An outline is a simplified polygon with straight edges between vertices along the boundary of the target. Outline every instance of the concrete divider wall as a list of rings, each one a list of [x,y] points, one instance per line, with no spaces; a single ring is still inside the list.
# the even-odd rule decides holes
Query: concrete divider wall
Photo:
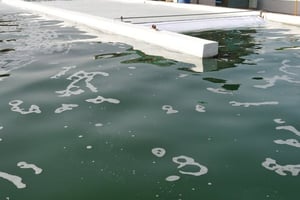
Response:
[[[193,37],[171,32],[165,31],[159,31],[152,29],[148,27],[143,27],[131,24],[125,23],[83,13],[47,6],[41,5],[38,3],[25,2],[21,0],[2,0],[3,3],[24,9],[56,17],[60,19],[86,26],[93,29],[101,31],[106,33],[110,33],[130,38],[148,43],[150,45],[154,45],[173,51],[193,56],[200,58],[207,57],[212,57],[218,54],[218,43],[216,42]]]
[[[295,7],[296,3],[294,2],[297,0],[258,0],[258,9],[265,10],[271,12],[275,12],[279,13],[290,14],[294,15],[296,10]],[[298,9],[297,15],[300,15],[300,2],[299,0],[298,7],[297,11]]]

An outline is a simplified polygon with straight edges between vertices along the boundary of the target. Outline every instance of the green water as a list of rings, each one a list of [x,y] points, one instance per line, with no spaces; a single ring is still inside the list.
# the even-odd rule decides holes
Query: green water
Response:
[[[192,65],[147,55],[125,44],[113,43],[101,43],[101,39],[87,34],[71,27],[65,27],[58,21],[44,20],[32,15],[27,15],[2,7],[0,17],[0,67],[1,71],[0,92],[0,172],[16,176],[17,185],[0,175],[0,199],[21,200],[85,199],[168,200],[254,200],[272,199],[281,200],[291,200],[299,198],[300,144],[300,114],[298,109],[300,102],[300,80],[299,49],[293,47],[300,46],[299,36],[288,32],[290,27],[280,28],[266,27],[255,29],[207,32],[192,35],[217,39],[220,43],[220,55],[204,66],[207,72],[197,74],[191,70]],[[17,177],[22,178],[21,184]]]

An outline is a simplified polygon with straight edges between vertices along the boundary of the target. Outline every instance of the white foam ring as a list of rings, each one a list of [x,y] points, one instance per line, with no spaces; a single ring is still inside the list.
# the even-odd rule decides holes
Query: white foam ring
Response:
[[[105,76],[109,76],[109,74],[104,72],[91,72],[79,71],[75,73],[67,78],[67,79],[72,81],[67,87],[65,90],[57,91],[55,92],[61,97],[65,97],[73,95],[78,95],[84,92],[84,90],[80,88],[80,86],[76,85],[80,82],[83,81],[85,82],[85,86],[92,92],[98,92],[97,88],[91,84],[91,82],[94,78],[94,77],[98,75]]]
[[[59,114],[57,113],[61,113],[69,110],[73,110],[73,108],[75,108],[79,106],[78,104],[62,104],[62,106],[56,109],[55,112],[55,113]]]
[[[42,173],[43,170],[35,165],[36,164],[29,164],[23,161],[21,162],[20,162],[16,165],[19,167],[23,169],[31,169],[33,170],[36,175],[37,173],[37,175]]]
[[[11,110],[15,112],[18,112],[25,115],[25,114],[36,113],[38,114],[42,112],[41,111],[39,107],[40,106],[35,105],[31,105],[29,109],[27,111],[23,108],[18,107],[22,104],[23,104],[23,101],[19,100],[13,100],[9,102],[9,105],[12,106]]]
[[[102,96],[97,96],[96,98],[88,99],[85,101],[90,103],[99,104],[105,102],[111,103],[114,104],[119,104],[120,102],[120,100],[111,98],[106,98]]]
[[[0,171],[0,178],[6,179],[7,180],[14,184],[18,189],[21,189],[26,188],[26,183],[25,185],[22,181],[22,178],[18,176],[13,175],[3,172]]]
[[[234,101],[230,101],[229,103],[233,106],[241,106],[246,107],[255,106],[270,105],[276,105],[280,103],[275,101],[257,102],[245,102],[245,103]]]
[[[264,80],[268,83],[264,85],[254,85],[254,87],[259,88],[266,89],[272,87],[276,84],[276,82],[280,80],[285,81],[291,83],[300,83],[300,81],[296,81],[292,79],[294,78],[288,77],[287,75],[277,76],[276,74],[276,76],[269,78],[264,78]]]
[[[288,175],[287,172],[290,172],[292,176],[298,176],[298,175],[300,171],[300,164],[296,165],[280,165],[275,162],[277,161],[271,158],[266,158],[266,159],[262,164],[262,166],[269,170],[274,171],[278,174],[282,176],[286,176]]]
[[[153,154],[157,157],[161,158],[162,157],[166,154],[166,150],[162,148],[161,148],[157,147],[159,148],[154,148],[151,150],[152,154]]]
[[[203,165],[200,164],[196,162],[195,161],[193,158],[186,156],[185,156],[181,155],[183,156],[173,157],[173,162],[179,165],[178,168],[179,169],[181,169],[187,166],[191,166],[198,167],[199,169],[199,171],[193,172],[188,172],[186,171],[180,170],[178,171],[182,174],[196,176],[200,176],[205,174],[208,173],[208,168]]]
[[[300,148],[300,144],[298,140],[294,139],[288,139],[286,140],[275,140],[273,141],[277,144],[286,145],[292,146],[298,148]]]
[[[60,77],[65,75],[66,73],[72,69],[76,68],[76,66],[69,66],[65,67],[62,67],[63,70],[59,72],[55,75],[49,78],[53,79],[57,79],[60,78]]]

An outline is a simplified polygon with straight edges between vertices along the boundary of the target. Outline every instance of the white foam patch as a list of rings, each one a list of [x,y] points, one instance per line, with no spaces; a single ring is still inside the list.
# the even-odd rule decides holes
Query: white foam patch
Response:
[[[162,110],[166,111],[166,114],[174,114],[180,112],[178,110],[172,109],[174,108],[170,105],[163,105],[162,108]]]
[[[21,162],[20,162],[16,165],[19,167],[23,169],[31,169],[33,170],[36,175],[37,173],[37,175],[42,173],[43,170],[35,165],[36,164],[29,164],[23,161]]]
[[[295,147],[300,148],[300,144],[298,140],[294,139],[289,139],[285,140],[274,140],[274,141],[276,144],[287,145]]]
[[[75,108],[79,106],[78,104],[62,104],[62,106],[56,109],[55,112],[56,113],[58,114],[66,111],[73,110],[73,108]]]
[[[165,156],[166,152],[166,150],[162,148],[153,148],[151,151],[153,155],[155,155],[157,157],[161,157]]]
[[[226,90],[222,88],[207,88],[207,90],[213,92],[213,93],[224,94],[233,94],[233,93]]]
[[[86,87],[92,92],[98,92],[98,89],[93,85],[91,83],[95,76],[99,75],[104,76],[109,76],[109,74],[104,72],[91,72],[79,71],[75,73],[67,78],[67,79],[72,81],[67,87],[65,90],[57,91],[55,92],[61,97],[65,97],[73,95],[78,95],[84,92],[84,90],[80,88],[77,84],[83,81],[84,81]]]
[[[22,178],[18,176],[12,175],[4,172],[0,172],[0,178],[2,178],[6,180],[7,180],[12,183],[19,189],[27,188],[26,187],[26,183],[25,185],[22,181]]]
[[[104,125],[101,123],[96,123],[95,126],[98,127],[102,127]]]
[[[300,171],[300,164],[296,165],[280,165],[275,162],[277,161],[271,158],[266,158],[266,159],[262,164],[262,166],[269,170],[274,171],[278,174],[282,176],[286,176],[288,175],[287,172],[290,172],[292,176],[298,176],[298,175]]]
[[[241,106],[245,107],[256,106],[271,105],[277,105],[280,103],[276,101],[257,102],[245,102],[245,103],[234,101],[230,101],[229,103],[233,106]]]
[[[300,81],[296,81],[292,78],[286,75],[281,75],[283,76],[276,76],[269,78],[264,78],[264,80],[268,83],[264,85],[254,85],[254,87],[259,88],[265,89],[275,86],[276,82],[280,80],[283,81],[285,81],[291,83],[300,83]]]
[[[294,127],[290,125],[286,125],[288,126],[280,126],[276,127],[276,130],[286,130],[291,132],[298,136],[300,136],[300,131],[299,131]]]
[[[287,74],[292,75],[297,75],[297,73],[294,73],[287,70],[290,68],[299,68],[300,70],[300,66],[292,66],[287,64],[291,61],[287,60],[283,60],[282,62],[282,66],[278,69],[281,71]]]
[[[93,148],[92,147],[91,145],[87,145],[89,146],[85,146],[87,147],[85,148],[89,150]]]
[[[69,66],[65,67],[62,67],[63,70],[59,72],[55,75],[49,78],[53,79],[57,79],[60,78],[60,77],[65,75],[66,73],[72,69],[76,68],[76,66]]]
[[[2,126],[0,126],[0,130],[3,130],[4,127]]]
[[[199,171],[191,172],[180,170],[178,171],[182,174],[196,176],[200,176],[205,174],[208,173],[208,169],[207,167],[196,162],[195,161],[193,158],[185,156],[181,155],[183,156],[173,157],[172,161],[180,166],[176,167],[179,169],[183,168],[187,166],[193,166],[199,168]]]
[[[278,124],[284,124],[286,122],[284,120],[277,118],[279,119],[274,119],[274,122]]]
[[[15,112],[18,112],[25,115],[25,114],[36,113],[38,114],[42,112],[41,111],[39,107],[40,106],[35,105],[31,105],[29,109],[27,111],[23,108],[18,107],[22,104],[23,104],[23,101],[19,100],[13,100],[9,102],[9,105],[12,106],[11,110]]]
[[[203,105],[197,104],[195,108],[196,111],[199,112],[204,112],[202,113],[206,112],[206,109]]]
[[[165,180],[169,182],[171,182],[176,181],[180,179],[180,176],[174,175],[170,175],[172,176],[167,177]]]
[[[101,104],[100,103],[106,102],[114,104],[119,104],[120,102],[120,100],[111,98],[106,98],[102,96],[98,96],[98,97],[90,99],[87,99],[86,102],[97,104]]]

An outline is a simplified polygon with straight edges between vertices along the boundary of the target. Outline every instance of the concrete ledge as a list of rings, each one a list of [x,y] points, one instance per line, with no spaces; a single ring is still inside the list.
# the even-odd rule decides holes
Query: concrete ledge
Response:
[[[271,13],[267,12],[263,12],[262,15],[265,19],[270,21],[279,22],[285,24],[293,25],[298,26],[300,26],[300,16],[294,16],[285,14]]]
[[[199,58],[212,57],[218,54],[218,43],[213,41],[206,40],[192,37],[176,33],[165,31],[158,31],[151,28],[138,26],[137,25],[129,24],[105,18],[95,16],[79,12],[70,11],[49,6],[40,5],[39,3],[26,2],[19,0],[2,0],[3,3],[20,8],[56,17],[66,21],[81,24],[93,29],[101,31],[107,33],[119,35],[131,38],[145,42],[151,45],[152,44],[166,49],[172,51],[183,53],[191,56],[195,56]]]

